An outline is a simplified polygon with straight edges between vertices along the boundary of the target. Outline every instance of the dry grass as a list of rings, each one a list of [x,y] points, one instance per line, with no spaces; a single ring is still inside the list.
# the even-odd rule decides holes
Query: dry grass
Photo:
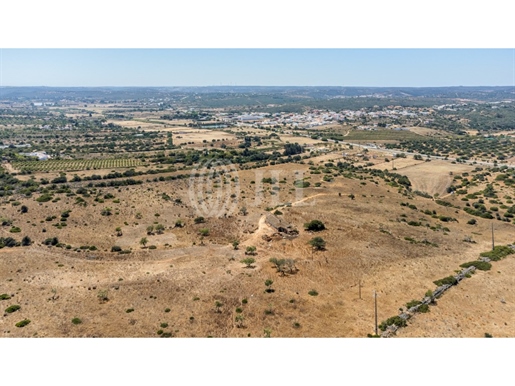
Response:
[[[379,291],[379,321],[394,315],[408,300],[421,298],[426,290],[434,288],[433,281],[453,273],[461,263],[476,259],[480,252],[489,249],[490,221],[479,218],[476,226],[466,225],[470,215],[417,196],[410,200],[377,178],[377,183],[339,177],[332,183],[322,182],[323,175],[310,175],[307,164],[282,164],[254,170],[241,170],[226,176],[226,180],[238,175],[239,185],[218,183],[223,187],[231,187],[239,196],[227,202],[219,218],[206,216],[206,223],[194,224],[194,218],[199,216],[190,200],[188,180],[153,183],[116,189],[104,187],[100,194],[112,193],[120,203],[107,199],[102,203],[95,202],[91,196],[85,208],[74,204],[75,198],[62,196],[59,202],[38,203],[32,198],[17,197],[30,211],[20,215],[17,207],[5,202],[1,208],[2,216],[12,218],[35,243],[30,247],[0,248],[0,293],[13,294],[13,299],[0,301],[2,305],[20,304],[22,308],[15,313],[0,317],[0,336],[47,336],[156,337],[160,329],[179,337],[204,336],[228,337],[263,336],[264,329],[270,329],[272,337],[363,337],[374,330],[373,290]],[[513,258],[495,264],[491,272],[480,272],[445,294],[429,314],[417,316],[398,336],[481,336],[486,332],[499,336],[514,336],[513,327],[508,319],[514,295],[510,287]],[[415,189],[436,193],[443,192],[450,182],[449,170],[459,174],[473,168],[444,161],[421,162],[410,159],[395,160],[398,173],[408,175]],[[278,237],[263,221],[266,208],[278,206],[283,213],[282,218],[300,231],[299,237],[291,240]],[[424,210],[436,210],[438,214],[457,218],[458,222],[446,223],[449,232],[435,232],[426,227],[408,226],[401,218],[437,225],[440,221],[423,214]],[[296,259],[299,272],[281,277],[269,261],[271,257]],[[496,222],[497,244],[513,242],[513,224]],[[44,219],[47,215],[58,215],[67,208],[72,210],[66,226],[59,230]],[[306,232],[302,224],[314,219],[322,220],[327,229],[317,234]],[[43,240],[55,236],[74,247],[70,250],[40,245]],[[257,247],[256,261],[250,269],[239,261],[245,257],[245,246]],[[328,243],[325,251],[313,251],[307,242],[315,236],[320,236]],[[271,185],[260,183],[267,176],[286,181],[274,195]],[[166,226],[163,234],[147,235],[147,227],[157,222]],[[316,166],[337,158],[337,154],[327,154],[311,159]],[[293,181],[306,177],[312,187],[295,191]],[[206,185],[201,190],[206,198],[216,196],[215,187]],[[409,243],[405,237],[433,242],[439,247]],[[133,252],[125,255],[109,252],[113,244]],[[76,252],[75,247],[94,244],[98,251]],[[236,307],[242,308],[243,328],[236,324]],[[157,249],[141,248],[139,241],[143,236]],[[264,293],[266,279],[272,279],[274,292]],[[24,328],[13,327],[15,323],[26,318],[32,322]],[[107,290],[108,301],[100,302],[98,296],[100,290]],[[101,216],[103,207],[112,207],[113,216]],[[12,236],[8,227],[1,227],[1,237]],[[408,201],[419,208],[415,211],[399,204]],[[473,232],[476,245],[462,240]],[[200,228],[209,228],[209,236],[202,238],[199,233]],[[174,227],[178,219],[185,220],[185,228]],[[232,240],[240,240],[239,250],[232,249]],[[245,217],[238,212],[244,205],[249,212]],[[75,316],[83,320],[76,326],[70,322]],[[449,201],[461,206],[459,198],[449,197]],[[358,281],[362,284],[362,300],[358,296]],[[122,227],[122,236],[116,236],[116,227]],[[162,193],[168,194],[173,200],[163,200]],[[319,296],[308,295],[314,288]],[[218,313],[215,301],[222,303]]]

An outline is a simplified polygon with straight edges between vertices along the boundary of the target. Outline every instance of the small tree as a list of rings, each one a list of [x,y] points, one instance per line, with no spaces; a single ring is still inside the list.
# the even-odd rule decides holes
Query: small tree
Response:
[[[20,209],[21,213],[27,213],[28,211],[28,207],[24,205],[22,205]]]
[[[221,302],[217,301],[215,301],[215,310],[218,314],[219,313],[221,312],[220,308],[224,305]]]
[[[165,229],[164,225],[160,224],[157,224],[155,228],[156,232],[159,234],[163,234],[163,233]]]
[[[273,280],[269,279],[268,278],[265,282],[265,284],[267,288],[265,291],[265,292],[270,293],[275,291],[271,288],[271,287],[273,283]]]
[[[152,235],[154,230],[154,226],[153,225],[149,225],[146,229],[147,235]]]
[[[326,229],[324,224],[319,220],[313,220],[309,222],[304,224],[305,229],[309,231],[312,231],[317,232]]]
[[[252,268],[252,264],[256,261],[255,260],[254,258],[244,258],[246,259],[242,259],[241,262],[242,263],[246,264],[246,268]]]
[[[175,222],[175,227],[179,227],[180,228],[184,227],[184,223],[183,220],[179,219]]]
[[[309,244],[316,250],[324,250],[326,245],[326,242],[320,237],[315,237],[309,241]]]
[[[234,250],[238,250],[239,242],[238,240],[234,240],[232,243],[232,245]]]
[[[201,216],[198,217],[194,219],[195,224],[205,223],[203,222],[205,222],[205,218]]]
[[[199,234],[203,237],[204,237],[208,236],[210,231],[209,230],[208,228],[203,228],[199,230]]]
[[[145,248],[147,243],[148,243],[148,239],[146,237],[142,237],[144,238],[141,238],[139,243]]]
[[[121,227],[118,227],[114,230],[116,231],[116,235],[119,237],[123,235]]]
[[[21,242],[21,245],[24,246],[30,246],[32,243],[32,241],[29,236],[24,236]]]
[[[248,213],[248,211],[246,207],[242,207],[240,211],[243,216],[246,216]]]
[[[247,246],[246,249],[245,254],[248,255],[255,255],[256,253],[256,247],[254,246]]]

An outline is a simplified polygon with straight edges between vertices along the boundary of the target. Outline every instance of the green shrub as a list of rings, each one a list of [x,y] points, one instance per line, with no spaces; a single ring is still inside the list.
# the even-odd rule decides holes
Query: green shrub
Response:
[[[20,309],[22,307],[19,305],[12,305],[5,309],[6,314],[7,313],[12,313]]]
[[[454,285],[458,282],[456,278],[452,276],[450,276],[434,281],[433,283],[438,286],[446,285],[449,284]]]
[[[389,317],[386,321],[384,321],[379,325],[379,329],[381,329],[381,331],[385,331],[387,327],[391,325],[395,325],[399,327],[404,327],[407,325],[406,320],[403,319],[399,316]]]
[[[311,296],[317,296],[318,294],[319,293],[315,290],[313,289],[311,290],[307,293]]]
[[[489,258],[493,261],[497,261],[502,259],[508,255],[514,253],[514,252],[510,247],[501,245],[499,246],[495,246],[493,250],[492,251],[484,252],[480,253],[480,256]]]
[[[83,321],[79,318],[73,318],[71,322],[75,325],[81,324],[82,322]]]
[[[24,327],[30,323],[31,321],[27,319],[26,319],[24,320],[23,320],[15,324],[15,326],[20,328]]]
[[[134,312],[134,309],[132,308],[130,308],[126,310],[126,313],[129,313]]]
[[[489,262],[479,261],[473,261],[465,263],[464,263],[460,265],[460,267],[465,268],[469,268],[470,266],[474,266],[476,269],[484,271],[490,270],[492,266]]]
[[[423,304],[419,306],[417,310],[422,313],[426,313],[430,311],[429,306],[427,304]]]
[[[201,216],[194,219],[195,224],[203,223],[205,222],[205,218]]]
[[[161,323],[160,326],[162,328],[167,328],[168,327],[168,323]]]
[[[0,300],[7,300],[11,299],[11,296],[7,294],[1,294],[0,296]]]
[[[415,300],[413,300],[409,302],[406,305],[406,307],[409,309],[418,305],[421,304],[421,301]]]
[[[325,229],[326,229],[324,224],[321,221],[317,220],[313,220],[309,222],[304,224],[304,228],[309,231],[321,231]]]

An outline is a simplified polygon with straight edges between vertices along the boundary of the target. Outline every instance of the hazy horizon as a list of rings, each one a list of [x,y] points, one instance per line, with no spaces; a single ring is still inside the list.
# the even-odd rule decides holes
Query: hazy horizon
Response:
[[[418,88],[433,87],[502,87],[515,86],[515,50],[511,49],[0,49],[0,86],[9,87],[218,87],[222,86],[237,87],[412,87]]]

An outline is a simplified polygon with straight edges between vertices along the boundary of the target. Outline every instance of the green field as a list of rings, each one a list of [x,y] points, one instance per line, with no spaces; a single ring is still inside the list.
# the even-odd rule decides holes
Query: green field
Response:
[[[87,160],[83,159],[77,160],[58,160],[36,161],[16,161],[12,162],[13,168],[20,171],[29,171],[33,172],[42,171],[70,171],[91,170],[102,169],[125,168],[135,167],[143,165],[140,159],[118,158],[114,158],[112,159],[95,159]]]

